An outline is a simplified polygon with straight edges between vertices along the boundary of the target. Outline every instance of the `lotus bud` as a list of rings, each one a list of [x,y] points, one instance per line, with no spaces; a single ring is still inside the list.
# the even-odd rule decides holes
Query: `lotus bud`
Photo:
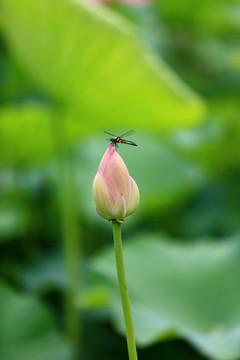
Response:
[[[101,161],[93,183],[93,194],[98,214],[104,218],[110,220],[116,220],[119,222],[125,222],[124,218],[132,214],[138,206],[139,202],[139,190],[134,180],[129,174],[127,167],[121,157],[112,144],[110,144]]]

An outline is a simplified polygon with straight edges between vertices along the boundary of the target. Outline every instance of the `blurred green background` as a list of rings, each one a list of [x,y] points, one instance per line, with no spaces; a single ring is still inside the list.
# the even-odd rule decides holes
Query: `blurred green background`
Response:
[[[140,189],[140,206],[123,227],[124,253],[138,349],[139,360],[164,359],[175,360],[240,359],[240,137],[240,5],[238,0],[178,1],[108,1],[104,3],[76,0],[1,0],[0,7],[0,321],[0,360],[119,360],[128,359],[122,313],[115,272],[111,224],[97,215],[92,196],[92,182],[103,154],[107,147],[104,130],[119,135],[131,129],[137,131],[132,139],[139,147],[119,146],[119,152]]]

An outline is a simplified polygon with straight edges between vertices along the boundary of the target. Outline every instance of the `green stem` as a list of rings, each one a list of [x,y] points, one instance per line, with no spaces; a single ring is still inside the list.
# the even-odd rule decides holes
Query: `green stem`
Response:
[[[72,159],[66,159],[62,158],[60,161],[60,167],[59,171],[60,179],[60,198],[62,226],[63,248],[66,276],[65,310],[65,322],[67,337],[73,348],[73,360],[78,358],[80,347],[81,317],[79,311],[74,303],[79,293],[81,284],[80,273],[81,256],[80,237],[80,231],[77,217],[76,200],[76,196],[73,178]]]
[[[123,252],[122,247],[121,224],[115,221],[112,221],[113,225],[113,233],[115,253],[116,264],[118,280],[120,290],[122,305],[124,316],[125,325],[127,342],[128,348],[129,360],[137,360],[136,344],[135,341],[134,330],[131,310],[129,297],[126,279],[124,267]]]
[[[53,142],[55,146],[58,169],[59,189],[59,202],[60,210],[63,253],[66,276],[65,305],[64,311],[65,319],[65,329],[67,338],[72,347],[72,355],[71,360],[75,360],[80,358],[81,350],[81,314],[75,304],[76,299],[81,289],[81,277],[80,273],[81,265],[81,229],[77,212],[76,193],[76,185],[74,182],[74,170],[75,162],[71,152],[66,142],[66,123],[64,110],[60,106],[53,109],[53,113],[51,126]]]

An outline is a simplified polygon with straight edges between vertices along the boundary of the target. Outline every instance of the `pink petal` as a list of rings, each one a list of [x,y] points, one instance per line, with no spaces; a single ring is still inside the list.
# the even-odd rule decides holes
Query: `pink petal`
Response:
[[[102,174],[98,171],[94,179],[93,186],[93,194],[95,202],[96,205],[99,212],[105,214],[110,214],[111,210],[115,203],[108,186]]]
[[[133,178],[131,176],[130,178],[130,185],[131,183],[130,190],[130,196],[129,201],[127,207],[127,211],[126,216],[130,215],[131,214],[135,211],[139,204],[140,197],[139,192],[139,190]]]
[[[122,193],[117,200],[113,208],[112,209],[111,213],[113,214],[113,218],[117,220],[119,220],[124,219],[124,218],[126,214],[127,206],[125,198],[124,197]]]
[[[98,169],[103,175],[106,165],[108,162],[113,153],[116,152],[116,151],[113,145],[111,144],[110,144],[107,149],[103,156]]]
[[[116,201],[122,193],[127,202],[128,202],[130,193],[130,178],[129,173],[125,164],[121,157],[117,152],[118,151],[114,151],[109,158],[104,169],[103,174],[104,177],[113,197]]]

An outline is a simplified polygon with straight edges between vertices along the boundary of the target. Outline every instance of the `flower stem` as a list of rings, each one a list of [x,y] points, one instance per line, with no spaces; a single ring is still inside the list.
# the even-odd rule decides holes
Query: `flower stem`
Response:
[[[115,253],[116,264],[118,280],[120,290],[122,305],[124,316],[125,325],[127,342],[129,358],[131,360],[137,360],[136,344],[135,341],[134,330],[131,310],[129,297],[126,279],[124,267],[122,244],[121,228],[121,224],[113,220],[113,233]]]

